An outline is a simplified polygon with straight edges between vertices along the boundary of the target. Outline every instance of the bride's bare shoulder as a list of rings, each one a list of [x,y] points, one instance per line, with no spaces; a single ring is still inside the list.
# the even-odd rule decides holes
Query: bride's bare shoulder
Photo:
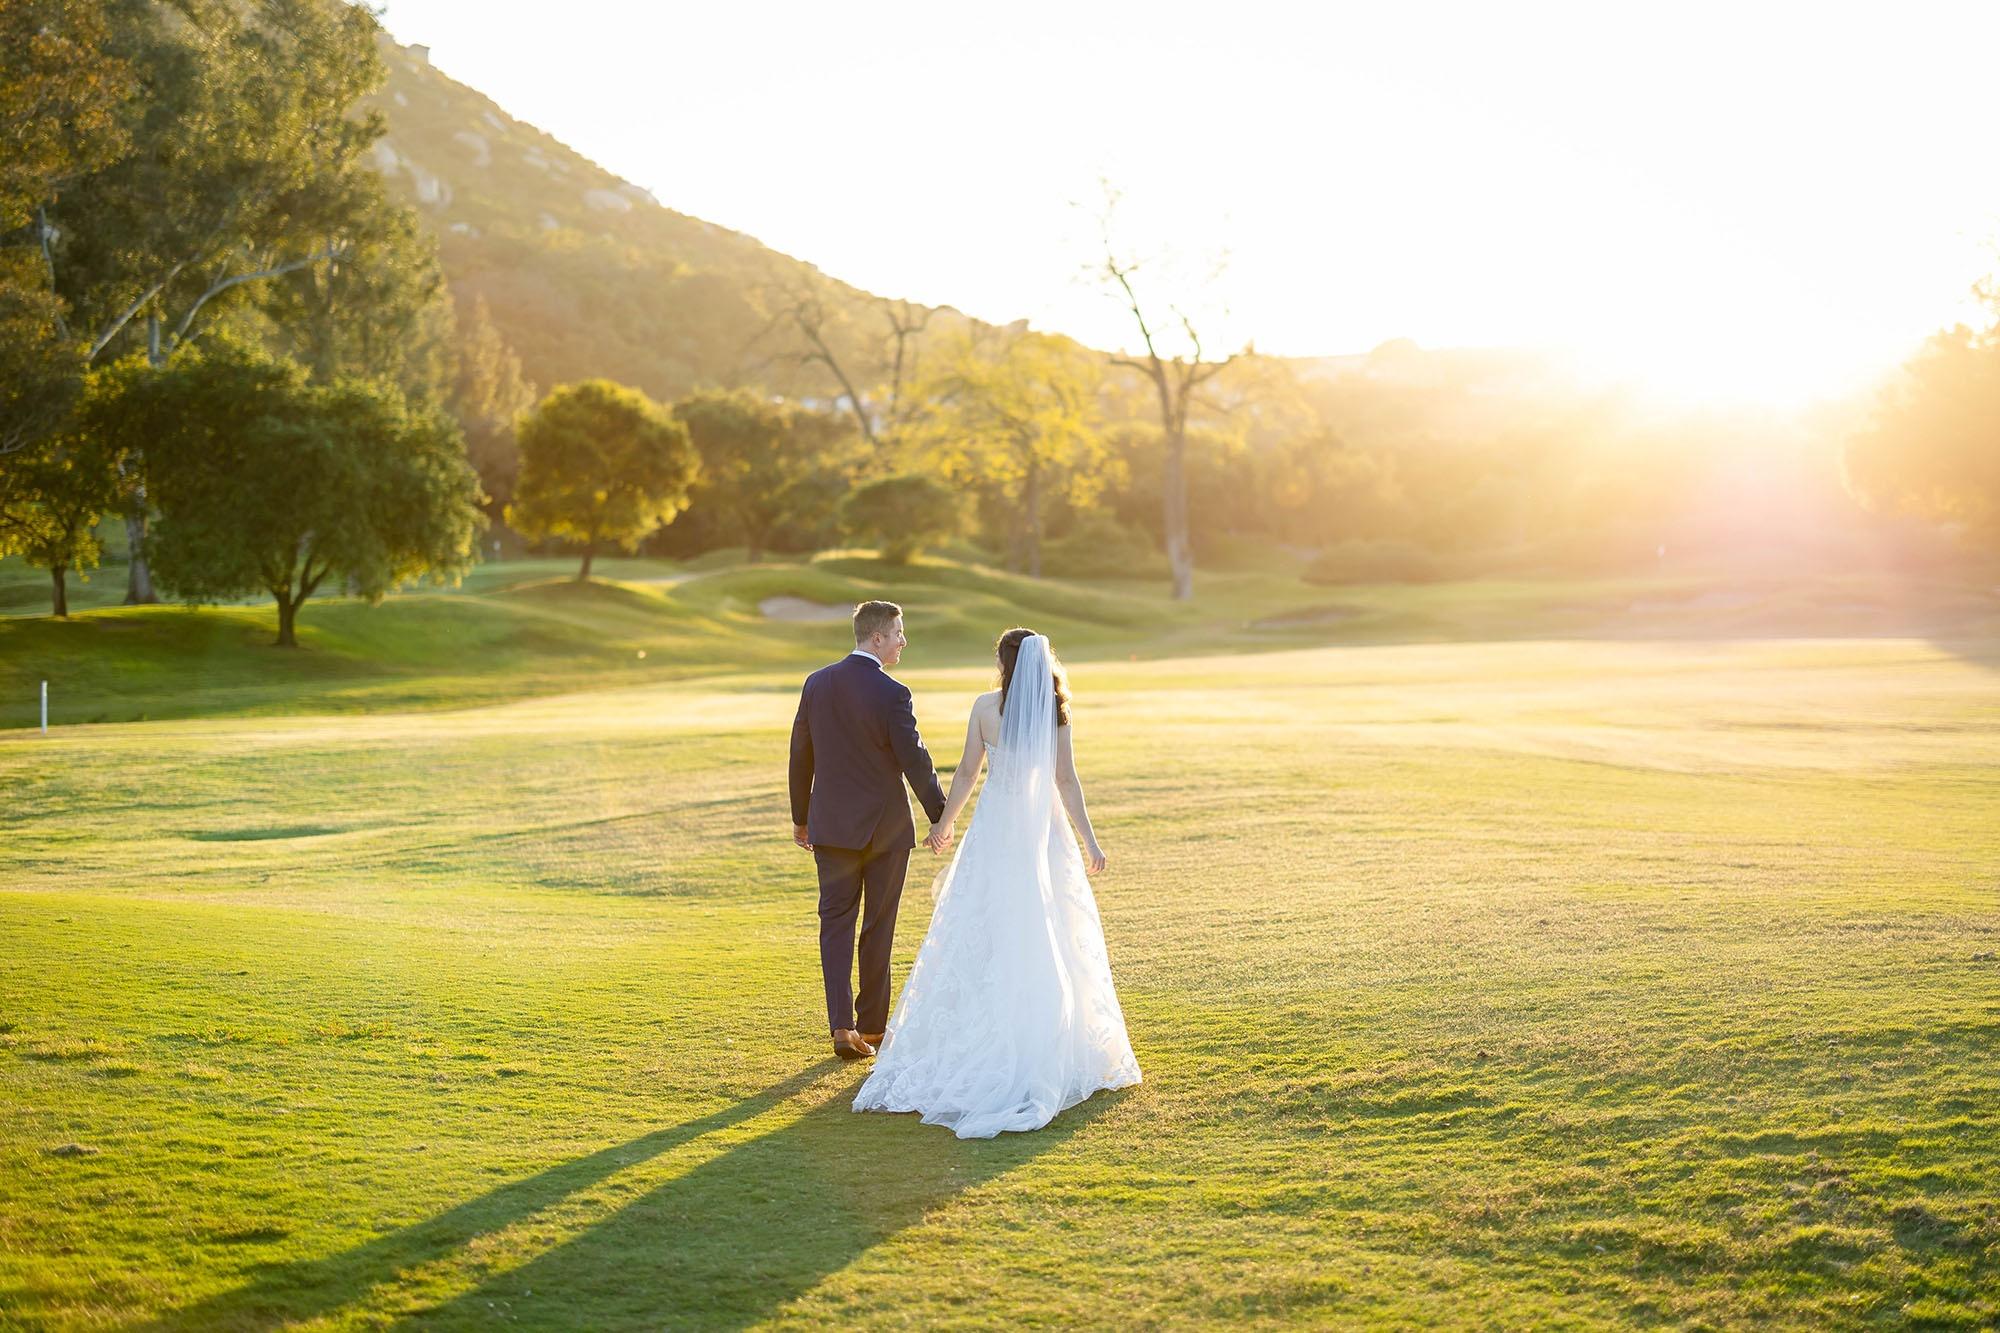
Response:
[[[971,712],[971,723],[977,727],[982,738],[988,740],[994,739],[998,733],[1000,718],[1000,692],[996,689],[975,697]]]

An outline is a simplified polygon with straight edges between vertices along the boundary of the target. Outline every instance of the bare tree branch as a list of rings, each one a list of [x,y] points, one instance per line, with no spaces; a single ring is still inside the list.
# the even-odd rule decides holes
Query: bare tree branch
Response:
[[[1190,318],[1177,305],[1171,308],[1180,322],[1190,341],[1193,350],[1192,361],[1198,365],[1204,358],[1200,338]]]
[[[823,333],[827,317],[823,296],[807,277],[802,284],[782,283],[778,285],[785,301],[782,317],[789,320],[810,345],[810,349],[797,357],[801,364],[817,363],[824,366],[840,384],[862,433],[870,446],[879,448],[880,441],[865,404]]]
[[[905,299],[879,298],[881,307],[889,323],[894,347],[889,395],[888,418],[893,425],[900,420],[902,388],[906,377],[906,348],[909,354],[908,376],[914,378],[916,370],[916,340],[922,334],[936,313],[935,309],[913,304]]]
[[[1118,195],[1105,181],[1106,201],[1099,218],[1104,257],[1101,272],[1117,290],[1132,315],[1146,349],[1146,358],[1115,356],[1109,359],[1112,365],[1139,371],[1151,381],[1157,394],[1164,448],[1162,490],[1164,535],[1177,600],[1192,597],[1194,571],[1189,519],[1186,473],[1187,426],[1191,408],[1204,402],[1194,391],[1235,360],[1235,355],[1209,363],[1193,319],[1178,304],[1167,304],[1188,340],[1192,355],[1162,357],[1132,278],[1138,263],[1120,260],[1111,220]]]
[[[202,306],[215,296],[240,284],[284,275],[323,261],[340,257],[346,252],[344,247],[330,246],[324,250],[279,264],[217,280],[193,302],[173,332],[173,341],[177,345],[185,339],[189,329]]]
[[[52,295],[51,312],[59,338],[66,342],[69,335],[60,299],[53,296],[57,291],[55,263],[50,243],[53,229],[47,221],[45,204],[37,204],[35,212],[35,224],[39,246],[47,269],[49,280],[49,290]]]
[[[157,282],[133,302],[108,326],[92,344],[86,357],[87,362],[93,360],[140,310],[171,282],[185,266],[183,262],[174,264]]]

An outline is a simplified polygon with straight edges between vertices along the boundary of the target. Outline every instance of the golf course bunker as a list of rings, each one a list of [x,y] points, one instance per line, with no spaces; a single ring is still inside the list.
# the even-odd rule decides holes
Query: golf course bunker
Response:
[[[760,612],[768,619],[798,622],[828,622],[849,620],[854,613],[850,605],[828,605],[793,596],[774,596],[763,599],[758,605]]]

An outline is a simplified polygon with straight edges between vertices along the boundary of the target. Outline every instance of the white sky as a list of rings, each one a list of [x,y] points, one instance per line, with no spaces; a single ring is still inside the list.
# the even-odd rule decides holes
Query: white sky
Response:
[[[1968,287],[1996,267],[2000,187],[1993,154],[1992,63],[2000,45],[2000,4],[1893,3],[1289,4],[1228,3],[851,3],[390,0],[383,20],[400,41],[431,44],[434,64],[681,211],[741,230],[865,289],[1065,331],[1103,348],[1130,342],[1129,318],[1078,274],[1092,256],[1100,175],[1122,188],[1122,224],[1134,247],[1200,268],[1226,250],[1229,266],[1198,304],[1220,337],[1291,355],[1352,353],[1399,336],[1425,345],[1566,345],[1600,366],[1692,395],[1799,400],[1900,360],[1933,328],[1979,317]]]

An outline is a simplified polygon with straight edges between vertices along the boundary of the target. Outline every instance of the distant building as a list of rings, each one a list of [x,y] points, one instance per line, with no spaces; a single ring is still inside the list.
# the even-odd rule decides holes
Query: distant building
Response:
[[[417,44],[409,46],[407,50],[416,63],[427,66],[430,62],[430,48],[426,45]]]

